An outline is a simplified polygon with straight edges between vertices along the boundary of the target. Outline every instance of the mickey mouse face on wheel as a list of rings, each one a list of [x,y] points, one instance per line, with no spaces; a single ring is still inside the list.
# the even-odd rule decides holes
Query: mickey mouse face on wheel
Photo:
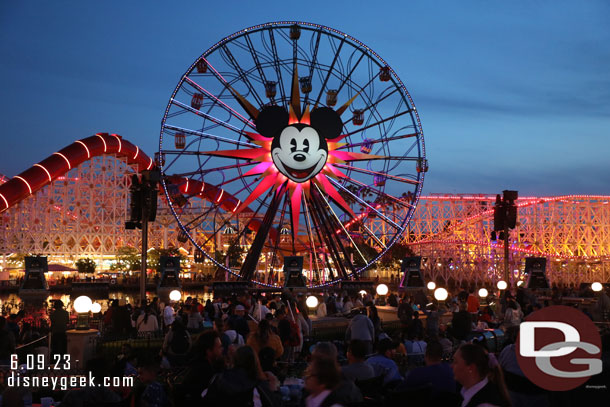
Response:
[[[328,153],[327,139],[332,139],[341,135],[342,123],[339,116],[334,110],[325,107],[316,109],[310,115],[311,125],[300,123],[288,125],[289,116],[285,109],[278,106],[270,106],[262,110],[256,121],[256,127],[260,134],[266,137],[272,137],[271,154],[273,162],[278,171],[293,181],[299,183],[305,182],[318,174],[326,164]]]

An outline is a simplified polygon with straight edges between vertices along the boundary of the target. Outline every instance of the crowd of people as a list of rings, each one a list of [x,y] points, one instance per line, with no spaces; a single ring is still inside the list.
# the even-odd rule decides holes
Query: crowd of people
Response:
[[[395,292],[383,297],[343,292],[319,294],[319,306],[309,310],[304,295],[282,294],[247,294],[222,296],[203,302],[189,297],[183,302],[162,303],[156,298],[141,307],[132,307],[121,300],[114,300],[101,317],[109,339],[162,338],[161,349],[138,349],[125,340],[119,355],[97,355],[86,364],[93,376],[134,376],[137,384],[131,387],[82,388],[62,395],[62,406],[80,406],[103,402],[105,406],[116,405],[158,407],[173,406],[349,406],[386,405],[507,406],[554,406],[554,395],[528,382],[517,362],[515,345],[520,323],[529,313],[560,301],[555,297],[544,299],[526,289],[507,291],[499,298],[480,299],[472,288],[459,291],[442,303],[438,303],[423,291],[400,296]],[[65,334],[70,317],[61,302],[56,302],[50,317],[51,353],[66,353]],[[18,338],[23,338],[23,324],[0,317],[0,364],[7,364]],[[348,317],[343,335],[331,341],[318,341],[315,336],[310,315],[333,322]],[[390,330],[378,314],[381,304],[390,306],[400,323],[400,329]],[[481,331],[489,328],[501,330],[504,340],[500,348],[490,347]],[[609,295],[602,293],[595,307],[604,307]],[[607,356],[608,335],[603,336],[603,352]],[[8,400],[15,389],[6,389]]]

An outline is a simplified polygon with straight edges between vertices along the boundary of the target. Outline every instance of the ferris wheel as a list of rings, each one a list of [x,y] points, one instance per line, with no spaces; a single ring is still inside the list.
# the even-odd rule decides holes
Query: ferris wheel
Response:
[[[157,157],[166,198],[184,239],[190,240],[200,258],[204,255],[221,270],[262,285],[275,286],[285,256],[302,256],[309,284],[314,287],[330,284],[359,274],[370,267],[400,239],[417,205],[427,168],[422,127],[414,104],[404,85],[389,65],[370,48],[348,35],[328,27],[302,22],[274,22],[247,28],[225,38],[213,45],[190,66],[173,91],[163,117]],[[400,207],[401,211],[385,211],[389,206]],[[201,201],[196,211],[191,207],[194,201]],[[237,251],[237,259],[228,260]]]

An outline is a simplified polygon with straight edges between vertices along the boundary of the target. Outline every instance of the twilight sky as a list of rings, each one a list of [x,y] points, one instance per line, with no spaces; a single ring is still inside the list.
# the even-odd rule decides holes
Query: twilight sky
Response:
[[[521,195],[610,194],[610,2],[603,0],[572,1],[550,0],[500,2],[479,0],[459,1],[306,1],[297,6],[291,1],[102,1],[48,1],[0,1],[0,113],[2,145],[0,172],[12,177],[74,141],[99,132],[116,133],[138,145],[152,156],[158,145],[160,123],[171,92],[188,66],[212,44],[240,29],[268,21],[299,20],[323,24],[348,33],[373,49],[393,67],[412,95],[422,121],[430,169],[425,180],[423,193],[497,193],[504,189],[517,189]]]

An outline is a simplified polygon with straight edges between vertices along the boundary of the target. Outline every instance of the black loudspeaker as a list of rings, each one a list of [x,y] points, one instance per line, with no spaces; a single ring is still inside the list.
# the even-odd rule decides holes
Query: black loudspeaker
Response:
[[[525,273],[528,275],[526,287],[530,289],[549,289],[550,287],[548,280],[546,276],[546,266],[547,258],[530,257],[526,258],[525,267]]]
[[[161,278],[159,282],[159,288],[168,287],[180,287],[180,281],[179,277],[180,269],[180,258],[171,256],[161,256],[159,261],[160,263],[161,274]]]
[[[284,286],[287,288],[302,288],[306,287],[306,281],[302,273],[303,267],[303,256],[284,256],[284,268],[285,282]]]
[[[404,274],[400,284],[400,288],[424,288],[425,284],[423,279],[421,275],[421,256],[416,256],[412,257],[406,257],[402,260],[401,269],[401,273]]]
[[[214,297],[232,296],[233,294],[240,295],[246,292],[250,287],[250,282],[246,281],[231,281],[229,282],[213,282],[213,289]]]
[[[25,275],[20,290],[46,290],[47,286],[44,272],[48,272],[48,266],[47,257],[41,256],[34,257],[25,257]]]

